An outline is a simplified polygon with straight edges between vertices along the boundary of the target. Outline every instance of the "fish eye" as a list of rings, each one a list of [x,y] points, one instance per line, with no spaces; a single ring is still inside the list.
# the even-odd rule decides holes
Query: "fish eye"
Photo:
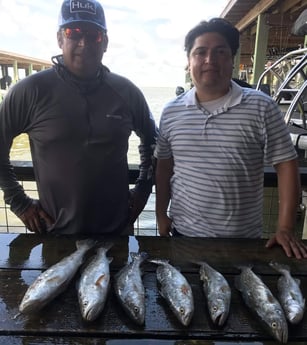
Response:
[[[212,308],[215,313],[218,309],[217,306],[213,306],[213,308]]]
[[[276,322],[272,322],[271,326],[274,330],[277,326],[277,323]]]
[[[184,314],[185,313],[185,309],[182,307],[180,307],[179,312],[180,310],[180,314]]]
[[[137,313],[139,312],[139,308],[136,306],[134,306],[134,312]]]

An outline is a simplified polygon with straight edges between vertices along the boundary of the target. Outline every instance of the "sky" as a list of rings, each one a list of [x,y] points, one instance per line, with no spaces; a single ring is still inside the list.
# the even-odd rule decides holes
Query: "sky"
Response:
[[[100,0],[105,12],[109,41],[108,49],[103,58],[103,64],[109,67],[112,72],[125,76],[138,86],[158,86],[173,87],[179,85],[184,85],[184,69],[186,65],[186,57],[183,46],[184,38],[188,31],[202,20],[206,20],[219,16],[230,0]],[[50,61],[51,56],[62,53],[57,45],[56,36],[58,15],[62,0],[0,0],[0,50],[7,51]]]

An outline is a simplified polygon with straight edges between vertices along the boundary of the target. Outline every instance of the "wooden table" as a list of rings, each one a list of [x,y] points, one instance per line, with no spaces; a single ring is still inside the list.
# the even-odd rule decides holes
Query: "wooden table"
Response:
[[[141,237],[121,237],[113,239],[114,245],[107,254],[114,259],[111,264],[111,278],[130,259],[128,253],[134,251],[145,251],[153,258],[167,258],[175,267],[179,267],[192,286],[195,303],[195,312],[191,324],[187,327],[182,326],[172,313],[159,293],[155,273],[156,266],[145,262],[143,279],[146,293],[146,311],[145,326],[141,327],[134,324],[123,311],[117,300],[112,285],[104,311],[96,321],[89,323],[82,321],[77,299],[76,286],[77,276],[65,292],[34,316],[21,315],[17,316],[19,304],[27,288],[42,271],[74,251],[76,237],[69,236],[53,237],[43,237],[27,234],[0,234],[0,344],[113,344],[140,344],[179,345],[226,343],[260,343],[271,344],[276,343],[242,301],[240,293],[234,288],[234,276],[239,274],[238,265],[248,263],[253,264],[255,273],[259,274],[272,291],[276,295],[276,282],[279,276],[268,264],[272,260],[290,265],[292,275],[300,279],[302,291],[307,299],[307,260],[288,259],[280,248],[264,249],[265,240],[179,238]],[[199,267],[193,262],[204,260],[224,274],[232,288],[232,299],[229,317],[224,327],[220,328],[211,323],[207,310],[198,271]],[[307,344],[307,312],[299,325],[289,327],[289,344]]]

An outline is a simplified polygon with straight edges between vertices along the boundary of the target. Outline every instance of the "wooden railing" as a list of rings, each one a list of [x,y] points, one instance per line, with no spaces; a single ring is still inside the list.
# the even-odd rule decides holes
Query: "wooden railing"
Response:
[[[266,238],[274,231],[278,213],[278,203],[277,180],[277,176],[275,170],[271,167],[265,167],[264,172],[264,230],[263,237]],[[155,201],[155,189],[153,186],[153,192],[144,210],[135,224],[135,235],[158,235],[154,207]],[[37,197],[37,192],[32,163],[31,161],[13,161],[12,163],[18,179],[24,186],[27,193],[33,197]],[[0,232],[27,232],[27,230],[23,224],[10,210],[8,206],[4,204],[2,195],[0,195]],[[307,228],[307,220],[305,219],[304,204],[298,211],[298,230],[301,236],[303,228]],[[129,181],[130,185],[134,185],[139,173],[138,165],[132,163],[129,167]],[[307,167],[302,166],[300,169],[302,186],[306,186],[307,191]],[[304,227],[305,222],[306,226]]]

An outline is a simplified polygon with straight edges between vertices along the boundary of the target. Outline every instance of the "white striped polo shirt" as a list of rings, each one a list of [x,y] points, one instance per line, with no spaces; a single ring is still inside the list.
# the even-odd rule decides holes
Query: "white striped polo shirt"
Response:
[[[196,101],[194,88],[176,98],[165,106],[160,121],[160,132],[156,148],[155,155],[158,159],[174,158],[174,173],[171,179],[171,193],[170,216],[173,220],[173,226],[182,234],[188,236],[219,237],[240,237],[257,238],[261,237],[263,228],[263,172],[264,164],[271,165],[294,159],[298,156],[291,141],[288,129],[277,105],[271,98],[260,91],[239,87],[232,81],[230,97],[221,108],[211,113],[199,109]]]

